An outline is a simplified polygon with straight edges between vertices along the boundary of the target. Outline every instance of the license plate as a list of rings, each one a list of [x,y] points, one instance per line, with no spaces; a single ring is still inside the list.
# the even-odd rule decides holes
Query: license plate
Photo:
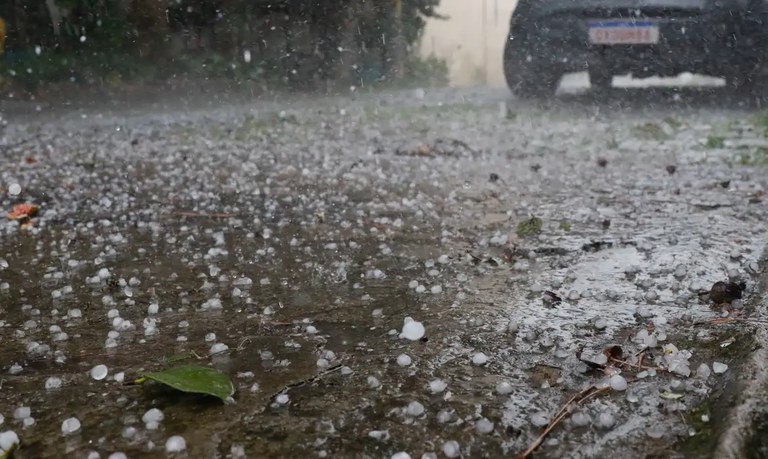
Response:
[[[609,20],[605,21],[594,21],[589,24],[589,40],[590,44],[603,45],[640,44],[657,44],[660,36],[658,25],[656,23],[647,21],[620,21]]]

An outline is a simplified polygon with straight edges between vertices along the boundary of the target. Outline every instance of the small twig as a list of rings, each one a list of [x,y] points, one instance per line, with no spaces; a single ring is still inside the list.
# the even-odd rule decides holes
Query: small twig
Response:
[[[242,339],[240,343],[237,347],[236,349],[237,351],[241,351],[245,349],[245,344],[250,342],[252,339],[252,337],[248,336],[246,336],[246,337]]]
[[[315,382],[320,379],[329,374],[339,369],[343,366],[341,362],[330,367],[326,370],[322,372],[312,376],[286,385],[280,390],[274,393],[270,398],[270,400],[274,400],[278,395],[285,393],[291,389]]]
[[[740,311],[733,311],[730,316],[726,317],[719,317],[698,322],[695,322],[694,325],[721,325],[730,323],[735,322],[744,322],[751,323],[768,324],[768,321],[760,319],[748,317],[735,317],[735,315],[741,315]]]
[[[608,391],[611,387],[599,388],[593,385],[575,395],[559,410],[557,414],[544,430],[530,446],[524,452],[517,456],[517,459],[525,459],[541,445],[548,434],[566,417],[570,414],[574,406],[578,406],[590,399],[598,395]]]
[[[19,447],[18,443],[15,443],[10,445],[9,449],[5,451],[0,451],[0,459],[11,459],[15,457],[14,455],[16,451],[17,451]]]
[[[478,152],[466,143],[460,140],[456,139],[452,139],[451,142],[452,142],[454,146],[458,146],[464,148],[470,152],[471,153],[477,155]]]
[[[722,318],[713,319],[707,322],[710,325],[718,325],[725,324],[733,322],[735,322],[737,319],[733,317],[720,317]]]
[[[15,143],[0,145],[0,149],[6,150],[9,149],[15,148],[23,145],[31,141],[31,139],[25,139],[18,141]]]
[[[211,356],[215,354],[211,354],[204,356],[206,357],[201,356],[198,354],[193,350],[189,352],[192,353],[190,354],[198,360],[203,360],[210,357]]]
[[[626,361],[610,357],[610,361],[618,364],[623,365],[629,366],[635,368],[646,370],[666,371],[666,369],[661,367],[653,367],[645,366],[640,362],[636,364]],[[642,355],[641,358],[642,360]]]
[[[202,218],[230,218],[239,216],[239,214],[227,213],[207,213],[209,214],[194,212],[189,212],[184,211],[180,212],[173,212],[172,215],[177,216],[183,217]]]
[[[480,263],[484,260],[483,259],[471,253],[471,251],[467,250],[466,252],[472,259],[475,263]]]

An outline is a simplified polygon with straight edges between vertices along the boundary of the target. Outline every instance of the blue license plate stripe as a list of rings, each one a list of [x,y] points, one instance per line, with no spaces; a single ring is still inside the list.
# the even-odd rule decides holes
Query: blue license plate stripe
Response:
[[[598,21],[589,23],[591,28],[615,28],[619,27],[634,28],[644,28],[655,27],[658,25],[656,23],[648,21],[641,22],[627,21]]]

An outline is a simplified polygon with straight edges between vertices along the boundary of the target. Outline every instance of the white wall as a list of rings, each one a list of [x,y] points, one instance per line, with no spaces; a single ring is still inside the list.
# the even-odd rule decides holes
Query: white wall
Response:
[[[448,16],[448,20],[430,19],[427,24],[421,44],[421,52],[423,56],[433,55],[445,59],[449,63],[451,84],[455,86],[469,86],[483,84],[501,87],[505,86],[502,68],[502,52],[508,32],[510,17],[518,0],[442,0],[438,10],[441,15]]]

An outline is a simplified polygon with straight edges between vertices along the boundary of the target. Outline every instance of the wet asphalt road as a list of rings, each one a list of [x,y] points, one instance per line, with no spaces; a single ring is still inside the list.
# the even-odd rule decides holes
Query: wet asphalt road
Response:
[[[41,206],[31,229],[9,220],[0,223],[0,430],[13,430],[23,441],[17,457],[139,457],[166,457],[166,440],[175,434],[185,438],[187,450],[177,457],[372,457],[513,457],[527,449],[572,397],[581,394],[543,442],[535,457],[705,457],[741,445],[729,436],[734,393],[761,374],[751,365],[764,333],[759,282],[765,241],[768,122],[758,103],[743,104],[717,92],[659,90],[564,96],[544,104],[514,100],[502,89],[442,89],[312,98],[298,97],[124,106],[7,108],[0,138],[0,209],[29,201]],[[231,376],[237,389],[234,405],[119,382],[172,365],[172,356],[191,353]],[[730,279],[746,282],[743,301],[714,306],[701,294],[717,281]],[[423,323],[426,337],[412,342],[399,336],[407,317]],[[143,419],[152,407],[164,413],[156,429]],[[63,436],[62,423],[75,416],[81,429]],[[95,365],[107,365],[108,377],[97,381],[90,376]],[[608,360],[602,349],[619,346]]]

